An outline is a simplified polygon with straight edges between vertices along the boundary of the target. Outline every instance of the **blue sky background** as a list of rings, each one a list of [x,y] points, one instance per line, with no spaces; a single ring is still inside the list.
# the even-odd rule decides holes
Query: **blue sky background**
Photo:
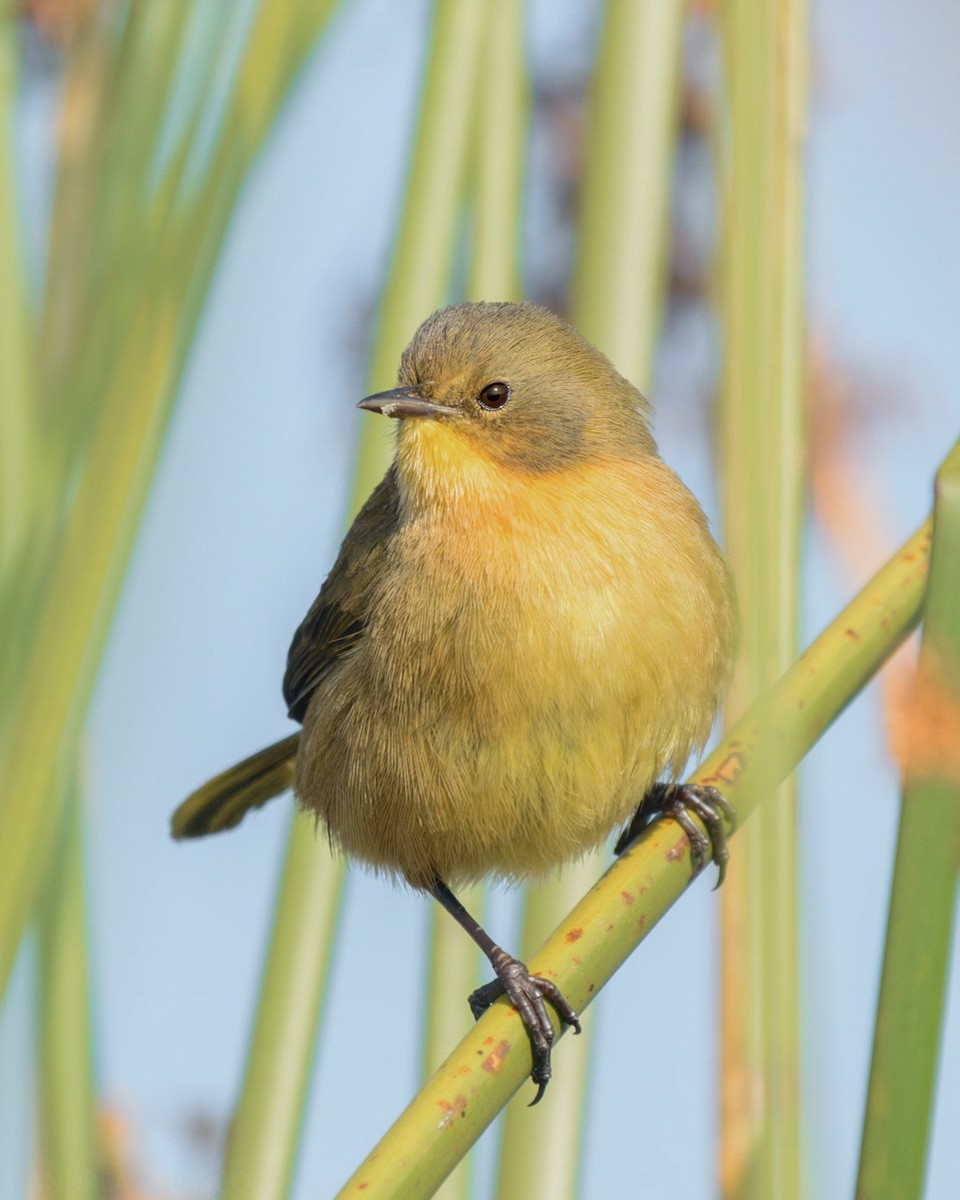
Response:
[[[183,1126],[189,1114],[227,1116],[239,1082],[291,805],[278,801],[228,836],[182,847],[169,841],[166,822],[175,803],[208,775],[289,730],[278,688],[289,639],[319,586],[340,541],[362,387],[364,314],[377,295],[392,235],[425,43],[426,3],[355,0],[309,67],[255,171],[239,207],[190,363],[95,695],[87,742],[91,900],[98,1069],[104,1096],[131,1119],[143,1181],[164,1195],[203,1196],[214,1184],[214,1161],[189,1148]],[[809,138],[808,268],[811,320],[840,359],[866,369],[888,395],[858,437],[856,462],[893,549],[928,512],[932,471],[959,432],[960,142],[958,138],[960,7],[935,0],[904,6],[888,0],[836,0],[814,6],[815,87]],[[817,1199],[852,1195],[897,812],[898,784],[885,755],[874,687],[832,729],[804,764],[800,802],[806,1194]],[[595,1035],[582,1189],[588,1200],[615,1194],[698,1200],[712,1194],[716,900],[702,879],[649,938],[586,1015]],[[418,1039],[375,1028],[384,1003],[369,987],[370,967],[395,982],[392,1027],[417,1031],[429,902],[352,870],[294,1193],[298,1199],[332,1194],[412,1096],[419,1068]],[[713,509],[706,417],[679,397],[678,372],[663,368],[651,388],[663,455]],[[31,1006],[28,956],[0,1016],[0,1111],[9,1115],[0,1153],[24,1170],[26,1049],[23,1035]],[[960,1170],[960,979],[954,962],[928,1196],[952,1197]],[[573,65],[590,56],[597,6],[537,0],[528,21],[536,64]],[[854,584],[837,550],[813,527],[808,538],[804,622],[808,641],[844,604]],[[40,94],[24,110],[27,154],[42,159],[49,106]],[[487,925],[509,946],[515,927],[514,903],[507,897],[493,900]],[[557,1071],[579,1046],[567,1038],[557,1051]]]

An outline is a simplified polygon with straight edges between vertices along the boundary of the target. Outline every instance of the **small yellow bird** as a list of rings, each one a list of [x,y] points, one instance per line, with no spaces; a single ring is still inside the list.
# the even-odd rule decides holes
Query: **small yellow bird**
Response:
[[[362,399],[358,407],[399,420],[395,461],[358,515],[320,592],[292,641],[283,688],[289,712],[304,728],[210,781],[180,806],[173,818],[174,837],[193,837],[229,827],[292,782],[299,804],[319,816],[333,843],[352,857],[433,895],[481,946],[497,977],[469,999],[476,1017],[503,992],[520,1013],[530,1037],[538,1102],[550,1077],[553,1034],[545,999],[579,1032],[579,1020],[558,989],[499,948],[457,900],[450,886],[490,876],[513,881],[539,876],[595,847],[636,813],[617,845],[618,852],[654,815],[670,814],[686,829],[696,870],[711,852],[722,873],[727,857],[724,826],[735,814],[716,790],[675,783],[708,735],[729,674],[735,623],[728,572],[696,500],[658,455],[644,397],[574,329],[544,308],[512,303],[469,303],[441,310],[424,321],[401,358],[397,388]],[[696,812],[711,835],[707,839],[689,813]]]

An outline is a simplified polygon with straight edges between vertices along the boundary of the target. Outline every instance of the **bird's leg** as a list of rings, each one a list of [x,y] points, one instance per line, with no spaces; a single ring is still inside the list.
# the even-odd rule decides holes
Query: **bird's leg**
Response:
[[[463,906],[445,883],[438,879],[430,889],[432,895],[472,938],[488,959],[496,975],[496,979],[474,991],[468,999],[475,1020],[498,998],[505,994],[522,1019],[531,1044],[533,1063],[531,1078],[539,1088],[531,1106],[539,1102],[551,1076],[551,1049],[555,1034],[545,1006],[547,999],[554,1006],[563,1022],[571,1026],[577,1034],[581,1031],[578,1015],[565,999],[555,983],[542,977],[531,975],[524,963],[512,957],[500,948]]]
[[[644,798],[627,828],[616,842],[615,853],[620,855],[645,827],[659,816],[670,816],[681,826],[689,840],[694,875],[700,871],[711,856],[718,868],[717,888],[723,882],[729,857],[726,826],[733,832],[737,821],[736,810],[717,788],[705,785],[656,783]],[[699,817],[707,829],[707,836],[690,816],[691,812]]]

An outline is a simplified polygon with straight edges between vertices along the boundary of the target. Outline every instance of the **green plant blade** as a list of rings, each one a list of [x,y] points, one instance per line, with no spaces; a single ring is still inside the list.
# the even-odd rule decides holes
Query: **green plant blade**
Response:
[[[695,781],[720,787],[737,807],[741,821],[749,817],[761,799],[772,792],[918,623],[923,602],[931,533],[930,521],[922,526],[759,702],[737,723],[691,778]],[[368,1200],[397,1200],[430,1196],[517,1089],[527,1081],[531,1066],[530,1046],[517,1014],[502,1000],[486,1012],[338,1193],[341,1200],[362,1195]],[[672,822],[656,822],[623,854],[573,910],[530,963],[531,970],[555,980],[573,1007],[583,1010],[691,882],[687,839]],[[558,1071],[563,1069],[564,1053],[558,1055]]]
[[[431,933],[427,975],[428,983],[423,1053],[424,1076],[429,1078],[445,1058],[470,1019],[465,998],[481,983],[481,965],[484,961],[478,949],[440,906],[436,904],[431,910]],[[462,888],[457,896],[470,913],[481,923],[484,904],[484,888],[476,885]]]
[[[315,1040],[331,962],[343,881],[343,866],[334,860],[325,841],[317,838],[313,819],[298,813],[291,830],[256,1019],[239,1100],[233,1119],[220,1194],[224,1199],[256,1196],[258,1200],[272,1200],[288,1194],[311,1071]]]
[[[75,786],[69,796],[60,845],[41,906],[39,929],[40,1011],[38,1031],[40,1067],[39,1109],[41,1132],[41,1162],[45,1196],[50,1200],[96,1200],[101,1194],[91,1039],[91,1010],[87,957],[87,918],[81,800]]]
[[[922,1196],[955,907],[960,826],[960,490],[960,442],[937,474],[929,587],[925,604],[923,637],[910,714],[904,786],[856,1193],[858,1200],[910,1200]]]
[[[549,1086],[549,1106],[544,1102],[533,1119],[528,1109],[529,1099],[521,1091],[505,1108],[496,1192],[498,1200],[521,1196],[528,1200],[572,1200],[576,1197],[582,1161],[584,1117],[591,1057],[591,1022],[587,1020],[577,1041],[577,1055],[568,1055]],[[530,959],[581,895],[591,886],[601,872],[605,856],[599,852],[567,866],[559,877],[526,890],[521,945],[525,961]]]
[[[520,240],[523,209],[523,187],[529,112],[529,84],[524,56],[522,0],[499,0],[486,8],[484,62],[496,62],[497,78],[493,87],[486,72],[476,72],[475,154],[471,172],[474,206],[473,233],[466,298],[475,301],[517,300],[522,297]]]
[[[478,948],[438,904],[430,908],[430,935],[427,968],[426,1003],[424,1015],[423,1078],[427,1079],[436,1071],[469,1024],[470,1016],[466,1001],[471,992],[484,981],[480,968],[485,962]],[[469,1158],[465,1158],[447,1178],[438,1193],[442,1200],[465,1200],[470,1195],[472,1183]],[[483,886],[472,886],[459,891],[458,897],[470,913],[482,924],[485,898]]]
[[[682,0],[608,0],[590,101],[589,140],[578,222],[577,261],[573,284],[575,323],[580,332],[612,358],[619,371],[643,391],[650,385],[654,344],[659,333],[668,258],[668,216],[677,121],[681,32],[685,6]]]
[[[23,242],[17,198],[17,177],[14,138],[14,117],[17,82],[13,21],[0,18],[0,262],[4,263],[0,276],[0,468],[0,576],[10,569],[22,547],[27,527],[27,514],[36,471],[33,431],[34,400],[31,375],[30,348],[31,323],[25,274],[20,248]]]
[[[724,215],[721,282],[724,359],[720,422],[724,483],[725,540],[740,607],[743,643],[729,705],[738,714],[784,671],[797,652],[800,555],[805,503],[804,312],[802,236],[802,164],[806,53],[806,0],[769,0],[753,5],[735,0],[722,9],[728,107],[728,136],[721,168]],[[799,1132],[799,1054],[795,781],[784,783],[777,803],[764,806],[739,845],[722,898],[723,929],[719,1165],[723,1195],[740,1200],[789,1199],[800,1195]]]
[[[292,76],[276,68],[265,75],[272,88],[261,96],[249,74],[249,62],[264,64],[265,48],[256,42],[259,31],[272,29],[266,20],[254,24],[224,128],[246,123],[251,135],[230,161],[236,165],[216,178],[216,203],[198,213],[199,226],[188,240],[182,232],[173,249],[193,250],[191,258],[159,255],[143,260],[156,266],[156,273],[144,278],[132,304],[118,316],[116,345],[104,359],[102,375],[94,381],[98,392],[97,417],[83,471],[60,534],[46,541],[57,549],[48,580],[27,628],[17,632],[30,651],[10,697],[0,796],[0,843],[4,845],[5,869],[0,876],[0,990],[1,994],[54,843],[65,782],[69,777],[92,685],[178,382],[242,176],[268,126],[267,115],[277,111]],[[302,62],[307,48],[299,43],[291,51],[294,63]],[[269,5],[275,21],[282,5]],[[328,14],[330,4],[316,9]]]

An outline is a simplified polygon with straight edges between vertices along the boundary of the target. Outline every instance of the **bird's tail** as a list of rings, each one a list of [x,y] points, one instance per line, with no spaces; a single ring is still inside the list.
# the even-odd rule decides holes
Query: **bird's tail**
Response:
[[[171,833],[176,840],[199,837],[235,827],[250,809],[258,808],[290,787],[293,781],[295,762],[300,736],[298,732],[267,747],[216,776],[190,795],[176,810],[171,819]]]

